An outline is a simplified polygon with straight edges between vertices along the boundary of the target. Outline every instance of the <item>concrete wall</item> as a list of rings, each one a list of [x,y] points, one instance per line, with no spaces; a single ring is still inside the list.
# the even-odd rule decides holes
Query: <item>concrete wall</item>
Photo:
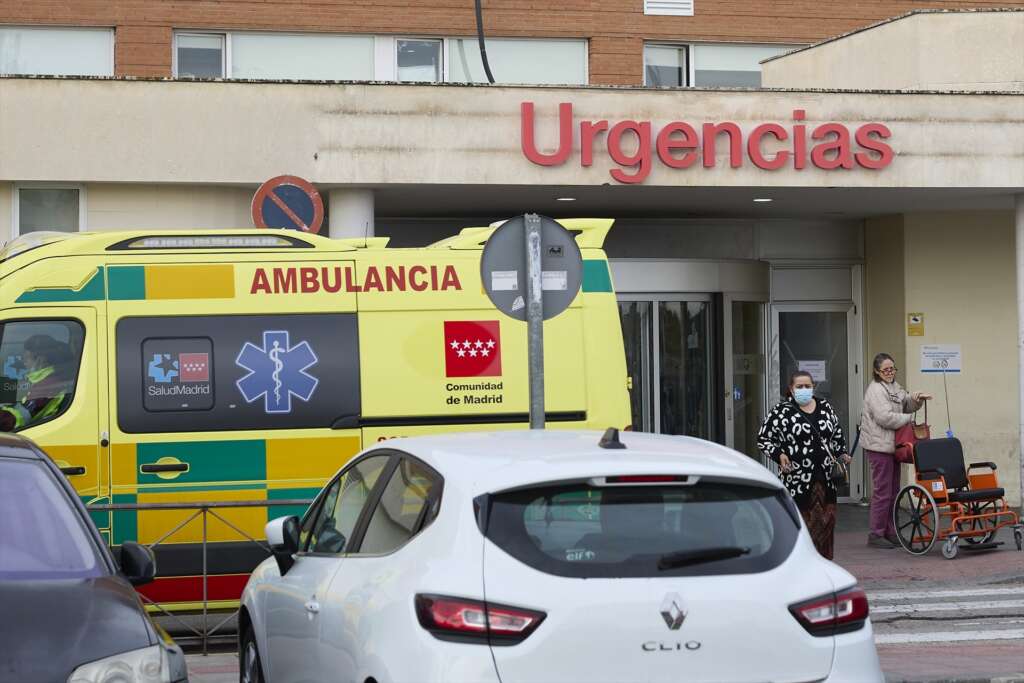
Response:
[[[906,359],[899,364],[902,380],[913,390],[927,391],[937,396],[929,414],[934,434],[941,436],[947,427],[942,376],[920,373],[920,345],[941,343],[962,344],[963,373],[946,377],[953,432],[963,441],[968,461],[994,461],[1001,481],[1012,504],[1021,505],[1021,478],[1018,421],[1019,416],[1014,231],[1014,218],[1010,212],[974,212],[970,213],[912,214],[904,218],[905,305],[908,312],[924,312],[926,334],[922,337],[906,337]]]
[[[928,12],[912,15],[811,47],[764,63],[762,81],[765,87],[947,90],[1004,91],[1024,91],[1024,11],[978,11],[974,12]]]
[[[851,129],[875,120],[889,125],[895,157],[887,169],[758,168],[748,161],[730,168],[727,143],[717,144],[715,167],[671,168],[654,157],[644,185],[673,187],[1024,188],[1024,97],[1009,95],[961,95],[738,91],[635,91],[601,88],[553,88],[392,85],[342,85],[124,81],[0,78],[0,181],[62,181],[256,185],[287,170],[319,185],[458,184],[526,186],[598,186],[615,183],[610,171],[621,169],[610,156],[603,133],[594,146],[593,165],[581,165],[579,121],[651,121],[655,131],[676,119],[696,124],[734,121],[746,134],[765,121],[791,127],[795,108],[806,110],[808,128],[839,118]],[[574,151],[562,165],[542,166],[528,161],[522,150],[520,104],[525,101],[536,102],[538,151],[549,154],[558,145],[558,103],[571,102],[574,108]],[[766,154],[773,154],[783,143],[763,142]]]
[[[863,377],[865,384],[871,380],[871,363],[875,353],[886,352],[893,356],[898,367],[908,371],[905,349],[905,314],[904,259],[904,216],[891,216],[866,221],[864,247],[866,259],[865,270],[865,314],[864,334],[866,339]]]
[[[87,226],[89,230],[172,229],[224,229],[252,227],[250,207],[254,189],[220,186],[174,185],[91,184],[86,187],[87,203]]]

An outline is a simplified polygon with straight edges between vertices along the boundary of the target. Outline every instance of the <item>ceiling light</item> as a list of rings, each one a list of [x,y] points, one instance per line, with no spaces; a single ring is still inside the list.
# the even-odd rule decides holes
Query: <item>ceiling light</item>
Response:
[[[576,201],[576,198],[572,197],[560,197],[555,200],[558,201],[567,202]]]
[[[753,201],[757,203],[766,203],[771,202],[774,200],[771,198],[754,198]]]

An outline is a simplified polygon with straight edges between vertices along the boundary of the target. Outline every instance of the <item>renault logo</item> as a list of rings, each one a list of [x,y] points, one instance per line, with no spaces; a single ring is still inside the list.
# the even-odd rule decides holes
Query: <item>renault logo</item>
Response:
[[[681,626],[686,616],[686,612],[682,606],[682,601],[678,593],[673,592],[666,595],[661,605],[661,614],[666,624],[670,630],[678,630]]]

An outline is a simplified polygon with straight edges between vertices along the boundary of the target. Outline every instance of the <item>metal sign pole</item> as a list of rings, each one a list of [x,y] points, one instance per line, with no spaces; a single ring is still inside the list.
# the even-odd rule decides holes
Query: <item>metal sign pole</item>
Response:
[[[543,300],[541,246],[541,220],[538,214],[531,213],[525,215],[525,230],[527,297],[526,304],[528,343],[529,391],[530,399],[529,415],[531,429],[543,429],[545,422],[544,388],[543,327]]]

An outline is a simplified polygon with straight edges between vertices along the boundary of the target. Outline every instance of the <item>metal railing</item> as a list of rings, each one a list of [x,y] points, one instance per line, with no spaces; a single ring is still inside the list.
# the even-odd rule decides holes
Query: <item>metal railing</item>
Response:
[[[94,504],[86,506],[89,511],[141,511],[194,510],[192,514],[151,543],[145,545],[152,550],[163,543],[197,519],[201,519],[202,530],[201,543],[202,565],[202,628],[196,628],[140,592],[139,596],[145,604],[150,605],[167,617],[173,620],[193,635],[185,638],[194,638],[202,644],[202,653],[207,655],[210,639],[238,614],[240,609],[236,608],[214,626],[210,627],[208,555],[208,544],[209,516],[212,516],[237,533],[245,540],[263,549],[269,556],[272,552],[265,542],[252,536],[216,511],[224,509],[265,508],[280,506],[307,506],[312,503],[312,499],[283,499],[272,500],[214,501],[192,502]],[[223,612],[217,611],[218,616]]]

